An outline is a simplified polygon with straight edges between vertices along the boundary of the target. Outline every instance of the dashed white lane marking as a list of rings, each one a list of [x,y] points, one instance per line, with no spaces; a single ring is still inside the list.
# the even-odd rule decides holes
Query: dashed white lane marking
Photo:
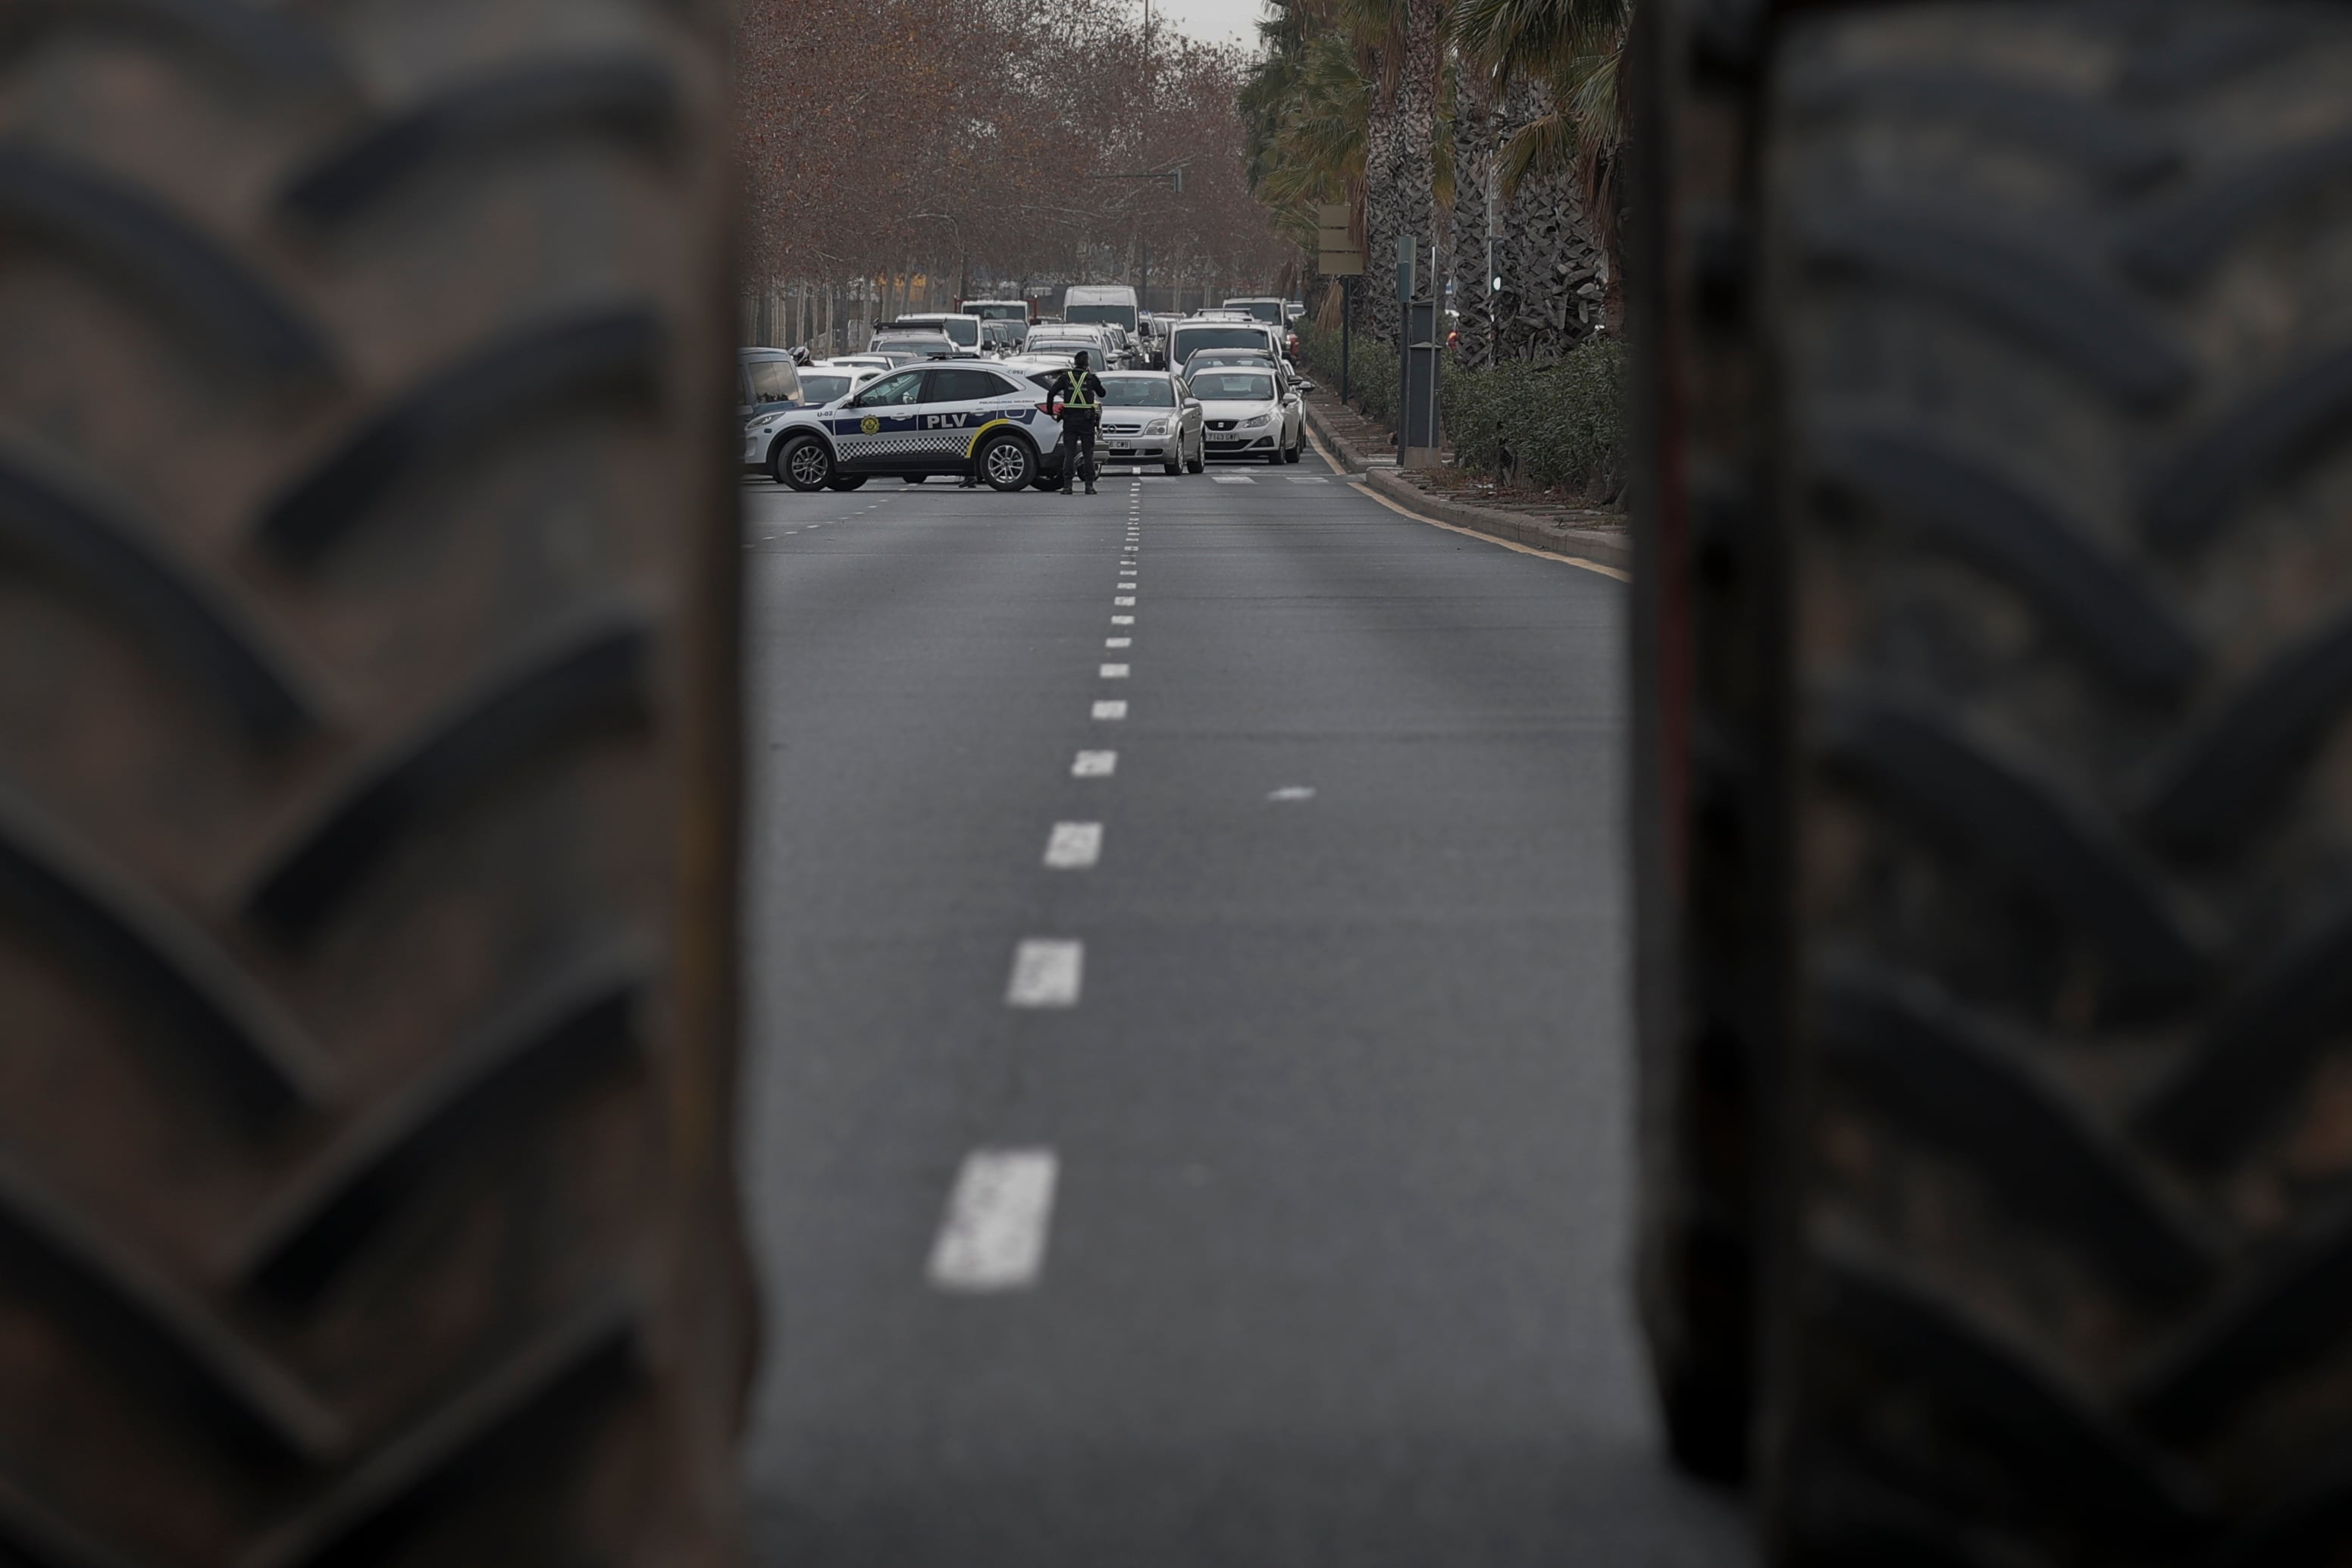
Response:
[[[1127,716],[1129,703],[1122,699],[1095,701],[1092,706],[1092,718],[1098,720],[1123,720]]]
[[[981,1149],[967,1155],[949,1200],[929,1263],[929,1277],[935,1289],[958,1293],[985,1293],[1027,1289],[1036,1285],[1045,1258],[1057,1175],[1057,1156],[1049,1149]]]
[[[1293,476],[1286,481],[1295,485],[1327,485],[1330,482],[1327,477],[1318,476]]]
[[[1009,1006],[1023,1008],[1069,1008],[1076,1005],[1083,984],[1083,944],[1077,940],[1033,938],[1021,941],[1016,949],[1004,998]]]
[[[1129,677],[1130,666],[1127,664],[1117,664],[1106,663],[1099,665],[1099,677],[1105,679],[1124,679]]]
[[[1101,852],[1103,831],[1101,824],[1095,822],[1058,822],[1052,830],[1044,855],[1044,864],[1050,869],[1091,869],[1097,864]]]
[[[1219,476],[1213,478],[1214,483],[1224,485],[1251,485],[1256,482],[1253,477],[1240,476]]]
[[[1266,798],[1271,801],[1301,801],[1313,799],[1317,791],[1311,787],[1297,786],[1286,786],[1271,791]]]
[[[1112,625],[1134,625],[1137,618],[1130,614],[1115,614],[1109,618]]]
[[[1076,753],[1071,771],[1073,777],[1083,778],[1108,777],[1115,774],[1118,752],[1110,750],[1083,750]]]
[[[1104,646],[1108,649],[1123,649],[1131,647],[1133,639],[1129,636],[1114,636],[1106,638]]]
[[[1136,597],[1115,597],[1113,601],[1114,607],[1131,608],[1137,604]]]

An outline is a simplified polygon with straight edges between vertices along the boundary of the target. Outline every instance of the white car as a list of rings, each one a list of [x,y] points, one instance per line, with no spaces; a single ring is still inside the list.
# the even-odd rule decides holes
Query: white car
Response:
[[[800,491],[856,489],[877,475],[913,478],[940,475],[962,476],[976,464],[980,477],[996,490],[1009,491],[1057,479],[1061,462],[1061,426],[1043,413],[1038,385],[995,364],[967,361],[916,364],[878,376],[847,396],[818,408],[799,408],[755,420],[746,427],[742,463],[747,469],[765,469],[777,482]]]
[[[1165,371],[1115,371],[1104,376],[1104,398],[1097,445],[1103,461],[1131,459],[1160,461],[1166,475],[1203,472],[1206,457],[1202,404],[1189,395],[1183,382]]]
[[[1042,326],[1033,329],[1024,348],[1026,356],[1073,356],[1081,350],[1088,354],[1088,369],[1100,372],[1116,368],[1111,342],[1097,328],[1060,326]]]
[[[1208,456],[1260,459],[1273,465],[1298,462],[1303,447],[1303,409],[1296,398],[1287,396],[1277,374],[1264,368],[1206,369],[1185,379],[1194,398],[1201,402]]]
[[[866,364],[835,361],[819,361],[800,369],[799,377],[803,391],[803,401],[807,406],[821,407],[857,391],[888,367],[887,362]]]
[[[957,312],[953,313],[921,313],[901,316],[890,324],[892,329],[902,330],[919,330],[935,329],[945,335],[960,349],[978,353],[982,350],[982,318],[975,314]]]
[[[1193,354],[1206,349],[1234,349],[1261,351],[1275,359],[1283,358],[1283,345],[1275,329],[1237,313],[1223,317],[1204,315],[1181,321],[1171,329],[1168,367],[1183,374]]]

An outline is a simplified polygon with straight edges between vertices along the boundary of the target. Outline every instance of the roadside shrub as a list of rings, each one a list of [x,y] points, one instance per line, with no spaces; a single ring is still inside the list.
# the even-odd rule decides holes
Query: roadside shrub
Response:
[[[1400,370],[1395,351],[1358,333],[1350,345],[1348,381],[1352,401],[1367,417],[1383,422],[1395,418]],[[1302,361],[1321,390],[1337,398],[1341,385],[1341,331],[1337,328],[1323,328],[1304,320],[1298,324]]]
[[[1496,478],[1543,488],[1570,487],[1594,500],[1612,499],[1622,486],[1626,466],[1622,405],[1626,378],[1626,350],[1613,338],[1590,340],[1559,364],[1543,366],[1514,361],[1466,372],[1448,366],[1441,393],[1442,418],[1460,466]]]

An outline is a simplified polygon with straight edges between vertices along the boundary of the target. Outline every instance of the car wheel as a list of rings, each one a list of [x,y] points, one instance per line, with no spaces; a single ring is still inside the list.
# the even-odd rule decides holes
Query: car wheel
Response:
[[[1192,455],[1186,464],[1186,472],[1196,476],[1204,473],[1206,465],[1205,451],[1205,442],[1204,437],[1196,442]]]
[[[982,478],[992,488],[1001,492],[1013,492],[1035,483],[1039,476],[1039,465],[1035,455],[1025,441],[1012,435],[999,435],[983,446],[979,453],[979,465]]]
[[[811,434],[790,437],[777,446],[772,464],[772,473],[776,481],[802,493],[822,489],[834,476],[834,460],[824,442]]]
[[[825,487],[835,491],[843,492],[856,491],[866,483],[869,476],[862,475],[845,475],[835,474],[825,482]]]
[[[1183,444],[1180,434],[1174,454],[1162,464],[1163,472],[1166,476],[1172,476],[1181,475],[1184,469]]]
[[[1283,447],[1278,446],[1265,455],[1265,462],[1270,465],[1279,466],[1284,465],[1286,459]]]
[[[6,1019],[0,1195],[0,1562],[53,1563],[731,1563],[734,1460],[757,1322],[733,1181],[741,549],[730,442],[732,191],[721,34],[654,22],[625,70],[573,47],[565,9],[525,0],[345,11],[208,3],[10,13],[6,88],[37,115],[39,151],[12,151],[0,315],[11,335],[1,553],[0,1019]],[[614,103],[616,86],[665,113],[594,119],[546,107]],[[563,240],[517,267],[515,221]],[[532,105],[488,132],[474,104]],[[670,178],[639,177],[656,146]]]
[[[1285,459],[1286,463],[1296,465],[1303,459],[1304,435],[1303,429],[1286,451]]]
[[[919,485],[923,484],[928,476],[919,475],[901,476],[902,483],[911,485]]]

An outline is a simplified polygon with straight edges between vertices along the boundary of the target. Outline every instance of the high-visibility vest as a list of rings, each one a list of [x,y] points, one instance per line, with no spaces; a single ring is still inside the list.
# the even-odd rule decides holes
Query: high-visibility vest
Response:
[[[1087,392],[1087,385],[1090,372],[1074,372],[1069,393],[1065,400],[1065,408],[1085,412],[1093,412],[1097,405]]]

